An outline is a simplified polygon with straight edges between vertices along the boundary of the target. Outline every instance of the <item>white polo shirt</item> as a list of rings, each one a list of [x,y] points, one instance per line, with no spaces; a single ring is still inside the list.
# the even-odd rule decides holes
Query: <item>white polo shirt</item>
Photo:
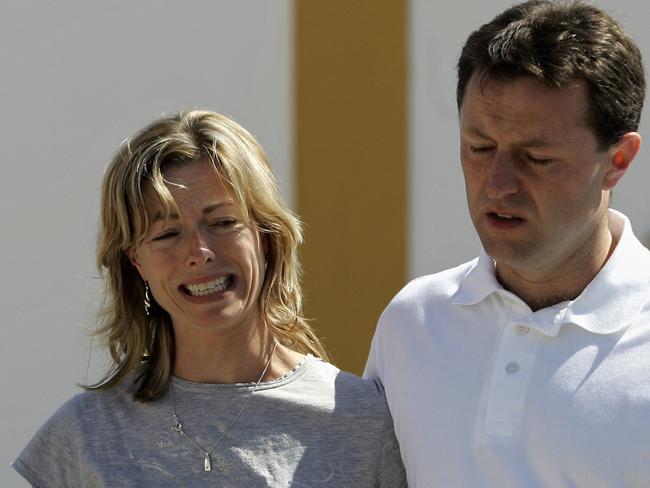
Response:
[[[610,210],[610,226],[620,241],[605,266],[577,299],[533,312],[520,298],[505,290],[496,280],[491,259],[483,252],[477,259],[453,269],[414,280],[393,299],[380,318],[364,376],[380,379],[384,384],[410,488],[461,487],[568,487],[650,487],[650,252],[637,240],[625,215]]]

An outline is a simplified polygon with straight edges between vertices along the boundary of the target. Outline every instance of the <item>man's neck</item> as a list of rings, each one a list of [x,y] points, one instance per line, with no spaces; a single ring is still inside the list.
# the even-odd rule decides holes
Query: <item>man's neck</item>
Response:
[[[565,262],[553,267],[543,267],[521,270],[495,260],[495,275],[503,287],[518,296],[534,311],[548,307],[562,302],[575,300],[593,279],[605,264],[616,246],[618,239],[607,229],[596,241],[593,248],[589,253],[577,254]]]

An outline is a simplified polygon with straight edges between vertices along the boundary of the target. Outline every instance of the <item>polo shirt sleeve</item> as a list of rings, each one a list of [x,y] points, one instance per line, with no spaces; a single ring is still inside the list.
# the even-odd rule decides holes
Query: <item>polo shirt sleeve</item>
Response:
[[[375,333],[375,336],[372,341],[370,350],[365,367],[363,374],[363,377],[367,379],[376,380],[380,379],[379,375],[378,366],[378,359],[377,357],[378,353],[376,345],[377,337],[377,333]]]

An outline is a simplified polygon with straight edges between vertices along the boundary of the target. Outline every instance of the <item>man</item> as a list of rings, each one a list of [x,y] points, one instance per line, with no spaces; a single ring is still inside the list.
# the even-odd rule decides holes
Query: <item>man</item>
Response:
[[[626,217],[608,208],[611,192],[635,158],[642,141],[637,131],[646,85],[639,50],[618,23],[601,10],[589,4],[533,0],[510,8],[469,36],[458,63],[457,101],[459,109],[461,162],[465,180],[469,212],[483,246],[479,258],[458,267],[413,281],[391,302],[380,319],[366,369],[366,377],[379,378],[384,385],[411,487],[650,487],[650,252],[638,242]]]

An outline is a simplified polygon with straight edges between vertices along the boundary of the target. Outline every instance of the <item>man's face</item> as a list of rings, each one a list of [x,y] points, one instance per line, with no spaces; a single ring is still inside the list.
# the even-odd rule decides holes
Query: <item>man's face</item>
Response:
[[[543,279],[554,276],[572,262],[580,262],[596,252],[604,234],[608,233],[606,213],[610,187],[605,176],[611,164],[614,149],[600,151],[592,130],[586,126],[587,92],[585,83],[577,81],[564,88],[551,88],[532,78],[524,77],[508,80],[489,78],[483,80],[476,73],[468,84],[460,111],[460,156],[465,179],[469,211],[486,253],[496,259],[500,270],[506,269],[519,275]]]

